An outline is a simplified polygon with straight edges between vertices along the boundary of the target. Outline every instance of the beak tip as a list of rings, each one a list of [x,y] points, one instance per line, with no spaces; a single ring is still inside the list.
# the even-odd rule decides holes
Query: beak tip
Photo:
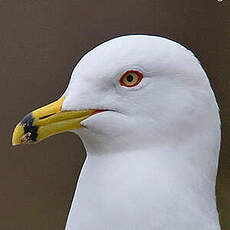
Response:
[[[22,140],[21,139],[24,134],[24,128],[20,122],[15,128],[13,133],[12,140],[12,146],[20,145],[22,142]]]

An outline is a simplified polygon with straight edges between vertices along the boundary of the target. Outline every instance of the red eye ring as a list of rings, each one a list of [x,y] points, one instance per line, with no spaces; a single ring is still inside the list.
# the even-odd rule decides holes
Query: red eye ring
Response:
[[[130,71],[126,71],[121,77],[119,81],[121,86],[130,87],[134,87],[138,85],[141,81],[143,79],[143,75],[139,71],[133,70],[128,70]]]

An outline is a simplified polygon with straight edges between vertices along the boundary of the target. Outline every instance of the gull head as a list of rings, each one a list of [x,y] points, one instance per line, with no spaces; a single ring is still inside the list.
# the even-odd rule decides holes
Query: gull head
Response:
[[[219,123],[218,107],[207,77],[198,60],[193,53],[174,41],[155,36],[141,35],[130,35],[116,38],[108,41],[94,48],[83,57],[76,66],[73,71],[70,82],[64,94],[58,101],[36,110],[24,117],[17,126],[13,135],[13,144],[37,142],[49,136],[66,131],[73,131],[80,136],[88,150],[96,152],[106,147],[107,151],[115,151],[141,148],[144,144],[146,148],[153,145],[175,145],[189,141],[197,134],[215,139],[218,135]]]
[[[36,143],[50,136],[67,131],[71,131],[79,135],[83,142],[88,155],[78,182],[78,188],[70,212],[66,229],[112,229],[144,229],[219,229],[218,215],[216,210],[215,193],[215,183],[218,161],[220,137],[220,124],[218,107],[208,79],[198,60],[192,52],[175,42],[161,37],[142,35],[130,35],[116,38],[101,44],[86,54],[79,62],[73,71],[70,82],[64,94],[57,101],[36,110],[25,116],[15,128],[12,141],[13,145],[25,143]]]

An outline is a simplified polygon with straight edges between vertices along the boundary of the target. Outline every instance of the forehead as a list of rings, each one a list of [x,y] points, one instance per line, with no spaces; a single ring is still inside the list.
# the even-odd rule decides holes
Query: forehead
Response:
[[[113,39],[98,46],[86,54],[80,61],[75,68],[73,72],[72,78],[102,78],[104,79],[105,77],[109,78],[131,69],[137,69],[142,70],[148,72],[156,71],[157,72],[162,71],[167,66],[174,61],[176,56],[180,56],[187,52],[186,49],[181,46],[177,43],[160,37],[141,35],[135,35],[131,36],[126,36]]]

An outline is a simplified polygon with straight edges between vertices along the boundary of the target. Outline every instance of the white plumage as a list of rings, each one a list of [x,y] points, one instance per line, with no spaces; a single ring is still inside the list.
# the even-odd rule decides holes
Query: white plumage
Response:
[[[160,37],[140,35],[131,35],[113,39],[100,45],[85,55],[76,66],[73,72],[70,83],[65,93],[65,100],[61,110],[100,109],[106,109],[110,110],[90,117],[81,123],[86,127],[75,131],[81,138],[87,151],[87,157],[80,176],[65,230],[198,230],[220,230],[215,195],[215,185],[218,160],[220,137],[220,124],[217,104],[207,77],[199,62],[191,52],[177,43]],[[120,77],[126,70],[139,70],[144,77],[140,84],[132,88],[124,87],[119,84]]]

